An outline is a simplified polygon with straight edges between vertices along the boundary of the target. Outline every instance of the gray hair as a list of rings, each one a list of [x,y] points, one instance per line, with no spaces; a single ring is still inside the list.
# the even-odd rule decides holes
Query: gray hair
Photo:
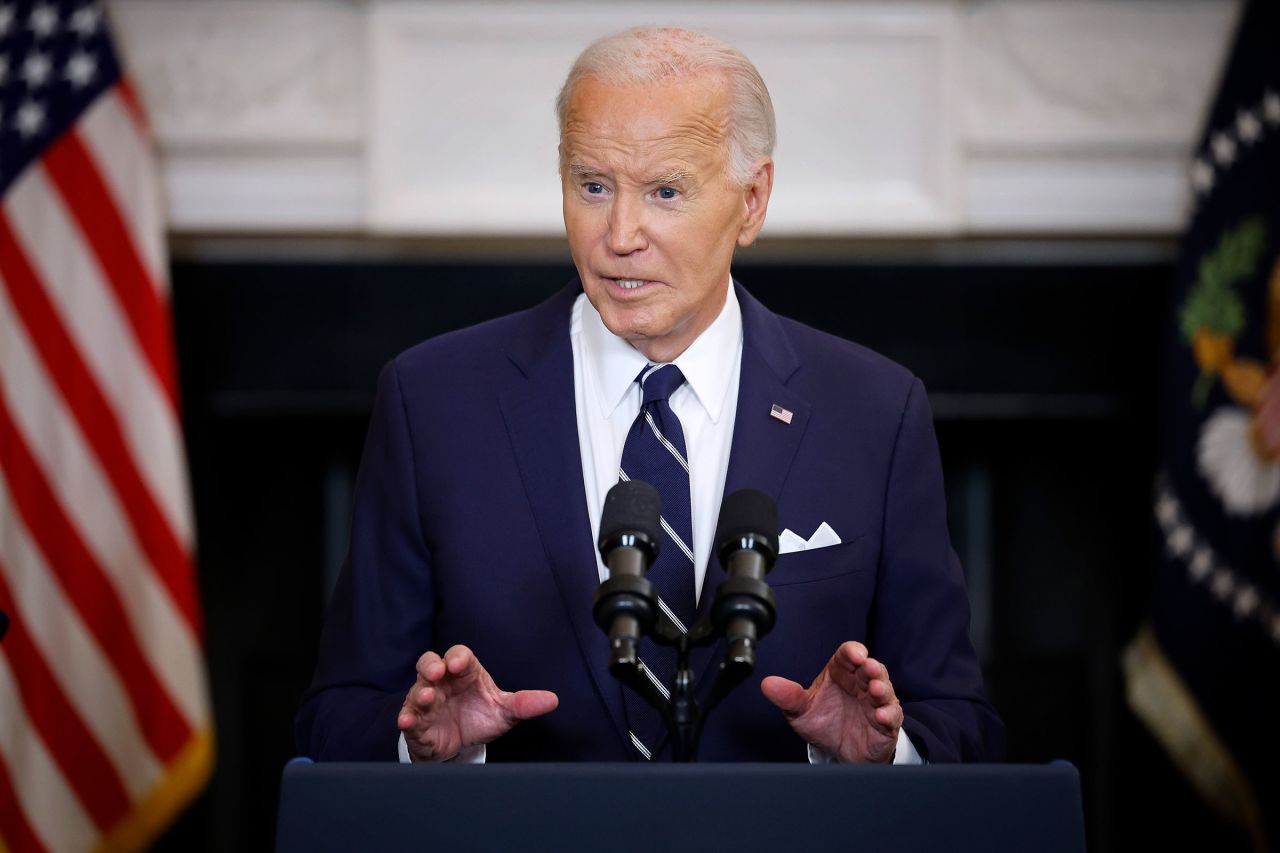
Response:
[[[590,77],[612,85],[640,86],[708,72],[722,72],[730,88],[729,121],[726,171],[731,179],[743,186],[750,184],[754,175],[752,167],[759,158],[771,156],[776,142],[775,116],[769,92],[757,69],[741,51],[718,39],[700,32],[668,27],[638,27],[594,41],[576,59],[556,100],[556,109],[560,132],[563,137],[568,104],[574,88],[582,79]]]

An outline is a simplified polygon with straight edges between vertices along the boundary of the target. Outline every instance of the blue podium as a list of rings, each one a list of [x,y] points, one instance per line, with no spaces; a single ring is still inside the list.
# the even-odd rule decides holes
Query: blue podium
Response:
[[[276,849],[282,853],[334,850],[557,851],[762,851],[1022,851],[1083,853],[1085,845],[1079,775],[1072,765],[985,765],[906,767],[817,766],[762,764],[559,764],[460,766],[292,763],[284,769]]]

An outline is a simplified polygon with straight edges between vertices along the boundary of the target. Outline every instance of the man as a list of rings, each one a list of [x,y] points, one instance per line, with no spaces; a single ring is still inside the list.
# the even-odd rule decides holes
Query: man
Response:
[[[967,636],[968,609],[962,576],[947,541],[939,460],[924,390],[907,372],[870,352],[773,315],[730,280],[734,247],[752,244],[763,225],[773,183],[774,116],[765,84],[743,54],[711,37],[675,29],[641,29],[600,40],[579,56],[558,101],[564,221],[579,280],[540,307],[424,342],[384,369],[357,486],[351,548],[324,632],[317,674],[297,720],[300,748],[317,758],[415,760],[638,760],[670,754],[663,734],[606,671],[607,640],[591,620],[591,595],[606,571],[593,551],[605,492],[632,466],[681,464],[664,496],[663,598],[691,619],[704,612],[724,571],[710,556],[721,495],[749,486],[775,498],[783,525],[804,541],[817,531],[835,544],[781,555],[769,579],[777,594],[778,626],[760,643],[757,672],[768,677],[742,685],[709,717],[699,753],[703,760],[776,760],[914,763],[998,758],[1003,729],[983,694],[980,670]],[[703,649],[692,660],[703,693],[712,680],[715,649]],[[662,448],[642,459],[640,443],[657,438]],[[650,661],[658,673],[673,661]]]

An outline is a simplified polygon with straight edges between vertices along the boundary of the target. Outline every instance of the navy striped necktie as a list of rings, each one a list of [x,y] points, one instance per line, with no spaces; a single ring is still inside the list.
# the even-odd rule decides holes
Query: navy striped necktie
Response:
[[[657,558],[647,575],[660,597],[660,607],[683,632],[691,624],[696,608],[689,469],[682,426],[669,405],[669,397],[686,381],[679,368],[671,364],[649,365],[637,377],[644,396],[640,411],[626,438],[619,473],[620,480],[645,480],[657,490],[661,499],[663,538]],[[659,715],[631,690],[625,691],[632,742],[647,760],[665,730]],[[639,654],[650,677],[667,694],[676,663],[675,649],[657,645],[647,638],[640,643]]]

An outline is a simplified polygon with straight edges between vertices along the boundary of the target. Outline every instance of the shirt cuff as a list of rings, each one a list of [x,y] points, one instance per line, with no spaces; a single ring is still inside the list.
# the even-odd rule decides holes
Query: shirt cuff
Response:
[[[445,763],[470,764],[485,764],[487,755],[486,745],[480,744],[463,748],[457,755]],[[403,764],[413,763],[407,748],[407,741],[402,731],[398,740],[398,754],[399,762]]]
[[[907,735],[904,729],[900,728],[893,763],[895,765],[920,765],[928,763],[920,755]],[[813,744],[807,744],[808,759],[810,764],[826,764],[837,763],[835,757],[820,747]]]
[[[906,733],[905,728],[900,728],[893,764],[898,765],[920,765],[929,763],[923,759]]]

